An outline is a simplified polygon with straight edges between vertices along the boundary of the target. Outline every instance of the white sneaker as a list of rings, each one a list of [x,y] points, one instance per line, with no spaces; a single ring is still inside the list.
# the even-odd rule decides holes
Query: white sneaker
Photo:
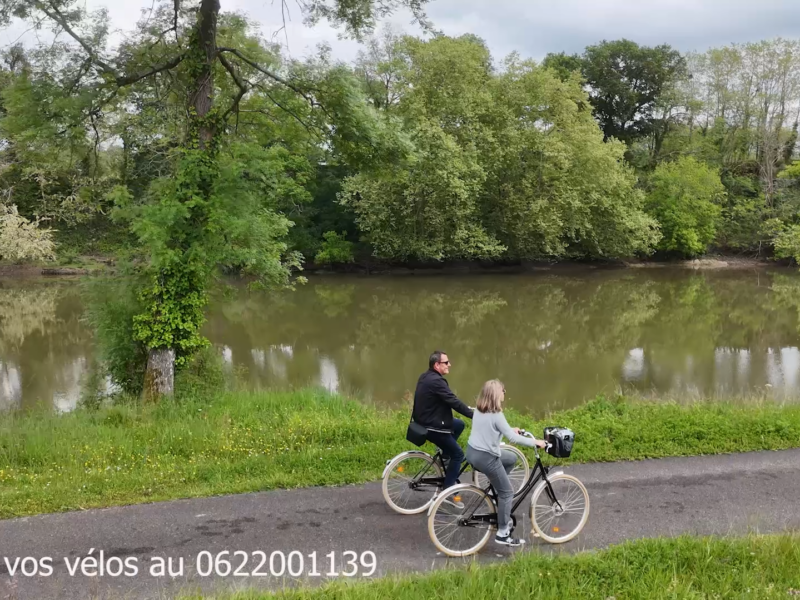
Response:
[[[495,535],[495,542],[501,545],[505,545],[513,547],[518,547],[524,545],[525,541],[524,540],[511,537],[511,533],[506,536]]]

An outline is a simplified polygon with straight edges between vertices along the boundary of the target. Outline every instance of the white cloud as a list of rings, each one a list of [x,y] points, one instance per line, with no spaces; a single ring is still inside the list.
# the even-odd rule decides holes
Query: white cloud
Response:
[[[681,51],[700,50],[726,44],[800,35],[800,2],[791,0],[648,0],[433,0],[428,6],[428,14],[437,28],[450,35],[473,33],[486,40],[497,60],[514,50],[526,57],[541,59],[549,52],[579,52],[587,45],[606,39],[628,38],[645,45],[668,43]],[[291,18],[275,40],[285,45],[288,37],[289,54],[298,58],[308,55],[321,43],[330,43],[335,57],[345,60],[355,59],[359,46],[355,41],[338,39],[338,31],[325,23],[311,28],[304,26],[300,12],[293,0],[289,0]],[[243,11],[262,25],[262,32],[268,39],[282,27],[280,0],[221,0],[223,10]],[[125,29],[139,18],[142,8],[149,8],[150,1],[134,1],[84,0],[88,9],[108,5],[114,28]],[[413,34],[421,33],[407,11],[400,11],[388,20],[398,29]],[[17,25],[0,33],[0,45],[8,45],[25,30],[25,26]],[[35,40],[30,33],[25,36],[26,41]]]

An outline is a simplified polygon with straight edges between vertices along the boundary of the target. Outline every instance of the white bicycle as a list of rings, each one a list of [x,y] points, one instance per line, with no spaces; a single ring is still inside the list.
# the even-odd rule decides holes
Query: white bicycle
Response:
[[[443,487],[446,466],[440,448],[433,456],[421,450],[414,450],[402,453],[387,461],[382,477],[382,488],[384,499],[393,510],[401,514],[418,514],[427,510]],[[509,475],[516,496],[521,493],[530,473],[530,467],[524,454],[514,446],[501,444],[501,448],[515,454],[517,460],[514,468]],[[488,480],[484,474],[473,470],[472,475],[473,484],[480,488],[488,487]],[[469,466],[465,459],[461,467],[459,478]]]

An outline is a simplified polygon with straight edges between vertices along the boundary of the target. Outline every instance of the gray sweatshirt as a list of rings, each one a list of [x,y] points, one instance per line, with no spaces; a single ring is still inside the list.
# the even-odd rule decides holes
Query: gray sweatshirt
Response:
[[[487,452],[497,456],[501,456],[500,444],[502,436],[506,437],[511,443],[531,447],[535,446],[534,439],[519,435],[512,430],[502,412],[492,413],[482,413],[475,408],[473,416],[471,433],[467,444],[475,450]]]

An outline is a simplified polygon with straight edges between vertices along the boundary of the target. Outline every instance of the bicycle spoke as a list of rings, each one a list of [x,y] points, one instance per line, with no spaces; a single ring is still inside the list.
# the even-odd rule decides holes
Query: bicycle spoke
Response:
[[[541,532],[550,538],[548,541],[569,540],[582,528],[588,508],[587,498],[583,489],[574,479],[563,476],[557,477],[549,482],[549,486],[543,487],[534,500],[531,508],[533,520]]]
[[[391,471],[384,477],[383,488],[385,499],[394,509],[407,514],[413,514],[425,509],[437,492],[438,487],[429,483],[419,483],[420,479],[427,475],[435,477],[438,473],[438,468],[429,456],[416,454],[405,457],[393,465]]]
[[[469,522],[476,513],[483,513],[490,512],[490,502],[487,496],[476,488],[458,490],[437,501],[434,510],[429,519],[429,531],[438,548],[450,556],[461,556],[470,554],[476,551],[486,542],[491,532],[491,525],[487,522]]]

